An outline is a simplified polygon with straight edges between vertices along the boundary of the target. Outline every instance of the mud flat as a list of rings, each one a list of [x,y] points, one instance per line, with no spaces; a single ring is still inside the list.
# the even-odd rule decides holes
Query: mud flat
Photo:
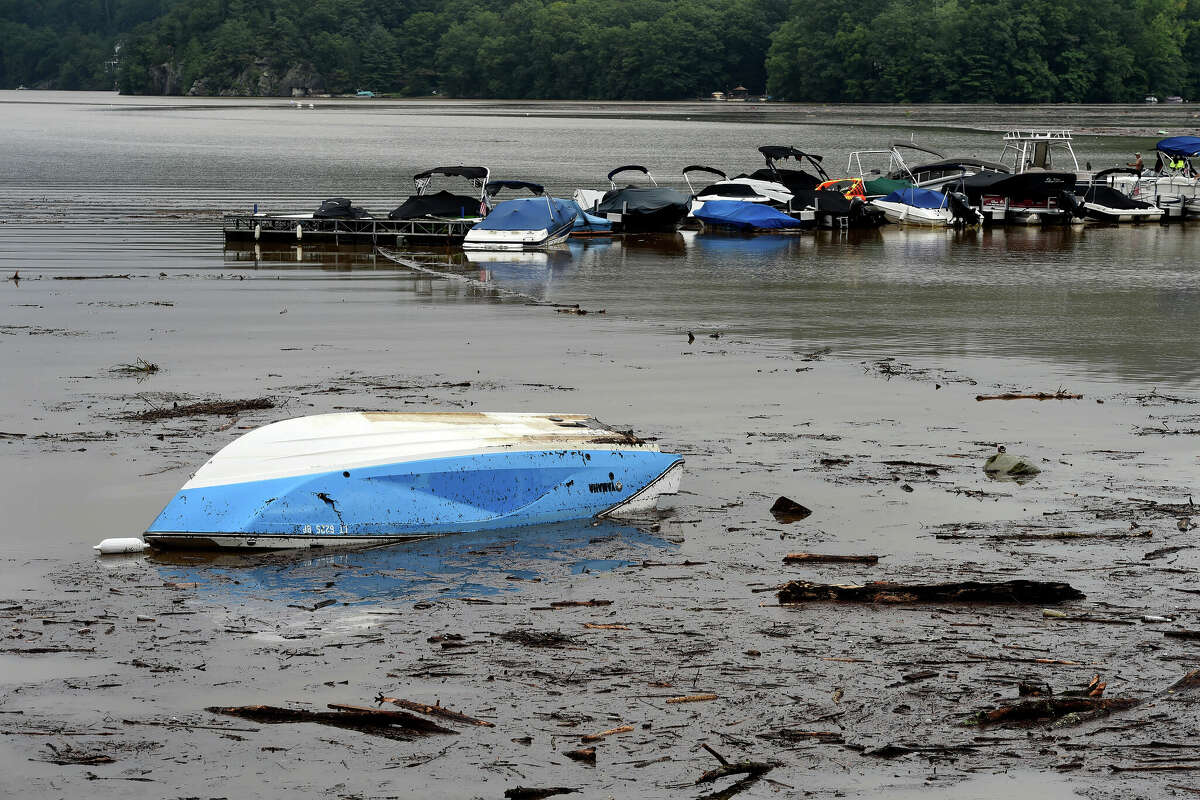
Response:
[[[460,283],[397,271],[329,276],[269,272],[158,273],[135,269],[109,280],[56,281],[34,270],[0,289],[6,403],[0,413],[0,502],[5,510],[0,668],[0,783],[27,796],[128,796],[533,797],[519,789],[576,789],[580,797],[833,797],[1190,796],[1200,788],[1195,679],[1200,608],[1194,506],[1200,414],[1187,391],[1070,380],[1035,362],[908,363],[903,355],[866,362],[708,331],[669,328],[620,314],[566,314]],[[244,429],[289,416],[344,409],[438,408],[582,411],[651,437],[688,460],[675,506],[634,524],[587,523],[468,536],[352,553],[94,558],[87,547],[104,537],[138,534],[196,465]],[[860,602],[779,603],[783,585],[1023,581],[1066,583],[1075,594],[1042,598],[931,599],[891,587]],[[1027,482],[990,479],[981,468],[1000,443],[1042,470]],[[273,401],[181,417],[146,410],[262,398]],[[813,513],[782,523],[769,510],[784,495]],[[976,400],[978,396],[1062,391],[1082,398]],[[140,358],[161,368],[148,375],[112,370]],[[783,559],[796,554],[879,556],[873,560]]]

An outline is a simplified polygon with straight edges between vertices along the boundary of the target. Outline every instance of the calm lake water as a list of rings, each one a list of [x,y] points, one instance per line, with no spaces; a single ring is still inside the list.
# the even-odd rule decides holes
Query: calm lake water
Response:
[[[1193,133],[1197,122],[1190,107],[818,107],[717,104],[597,104],[313,101],[315,109],[296,109],[286,100],[130,98],[100,93],[0,92],[0,124],[7,155],[0,163],[0,194],[6,213],[0,229],[0,270],[97,269],[378,268],[371,253],[332,254],[291,247],[258,253],[224,248],[216,211],[308,211],[328,196],[346,196],[375,213],[386,213],[411,192],[411,174],[438,164],[483,164],[497,177],[534,180],[567,197],[576,186],[602,188],[607,170],[629,162],[647,165],[661,183],[682,186],[681,167],[705,163],[732,173],[759,167],[758,145],[786,144],[824,155],[828,171],[842,174],[851,150],[881,148],[900,138],[949,153],[996,158],[1007,126],[1075,126],[1078,158],[1099,168],[1127,162],[1135,149],[1149,152],[1160,133]],[[550,256],[489,257],[469,263],[461,254],[430,254],[429,259],[539,298],[580,304],[673,330],[712,329],[763,337],[798,350],[831,347],[837,355],[921,358],[950,365],[967,358],[1010,358],[1022,373],[1186,387],[1200,377],[1200,272],[1196,264],[1200,227],[1077,227],[1067,229],[948,232],[888,228],[873,233],[740,237],[698,233],[574,243]]]

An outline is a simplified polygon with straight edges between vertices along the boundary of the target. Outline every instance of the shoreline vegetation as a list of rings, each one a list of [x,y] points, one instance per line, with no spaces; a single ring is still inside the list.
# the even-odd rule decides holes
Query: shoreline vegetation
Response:
[[[745,87],[750,96],[804,102],[938,103],[1102,103],[1200,95],[1200,0],[942,0],[933,4],[906,0],[706,0],[590,3],[583,0],[428,0],[400,5],[379,0],[263,0],[254,4],[240,0],[52,0],[36,5],[0,0],[0,87],[80,90],[117,88],[123,94],[215,96],[298,96],[368,92],[390,95],[509,99],[665,100],[692,99]]]

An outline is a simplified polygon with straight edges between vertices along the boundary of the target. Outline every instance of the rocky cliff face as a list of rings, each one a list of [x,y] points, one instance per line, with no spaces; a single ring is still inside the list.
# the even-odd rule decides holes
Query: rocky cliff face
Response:
[[[311,64],[301,63],[293,64],[283,71],[272,67],[266,59],[258,59],[247,67],[231,81],[223,81],[210,76],[203,76],[196,79],[186,93],[190,96],[256,96],[260,97],[279,96],[303,96],[325,92],[326,83],[323,76],[314,69]]]

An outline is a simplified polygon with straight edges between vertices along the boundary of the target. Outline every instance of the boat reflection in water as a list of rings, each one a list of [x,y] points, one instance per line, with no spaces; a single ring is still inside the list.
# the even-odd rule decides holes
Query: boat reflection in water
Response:
[[[196,591],[234,598],[254,598],[307,607],[332,599],[341,604],[377,604],[498,595],[519,590],[523,582],[593,572],[602,572],[658,558],[676,545],[627,523],[608,520],[582,520],[570,522],[440,537],[406,544],[354,550],[336,550],[314,557],[312,550],[245,555],[207,551],[154,551],[148,558],[157,565],[164,582],[196,585]]]
[[[545,250],[537,251],[466,251],[465,256],[469,264],[478,271],[477,280],[481,283],[520,293],[538,299],[544,299],[556,275],[562,274],[570,268],[572,260],[572,252],[563,244]]]

